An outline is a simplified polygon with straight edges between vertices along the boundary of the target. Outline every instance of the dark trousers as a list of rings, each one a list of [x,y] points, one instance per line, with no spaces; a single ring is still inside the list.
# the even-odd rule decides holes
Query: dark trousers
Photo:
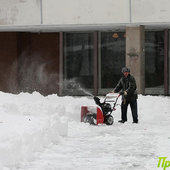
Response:
[[[121,106],[121,117],[123,121],[127,121],[127,110],[129,103],[130,105],[133,119],[134,122],[138,122],[137,106],[137,100],[132,100],[134,101],[122,101]]]

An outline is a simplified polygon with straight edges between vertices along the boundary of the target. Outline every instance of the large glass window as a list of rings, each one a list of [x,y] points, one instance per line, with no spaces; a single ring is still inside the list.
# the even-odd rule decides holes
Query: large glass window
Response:
[[[93,43],[93,34],[91,33],[65,33],[64,36],[64,77],[65,81],[66,89],[74,90],[74,95],[79,89],[79,85],[83,88],[87,89],[88,88],[93,88],[93,52],[94,48]]]
[[[101,64],[101,69],[100,88],[114,88],[122,75],[121,70],[124,65],[125,67],[125,32],[102,32],[101,35],[101,50],[101,61],[100,66]]]
[[[169,42],[168,53],[168,69],[169,67],[168,77],[169,91],[169,95],[170,93],[170,44]],[[170,29],[169,31],[169,36],[168,39],[170,43]]]
[[[145,87],[148,88],[155,88],[160,89],[158,88],[163,88],[164,82],[164,32],[162,31],[156,31],[158,32],[152,31],[149,31],[145,32]],[[155,92],[158,93],[160,92]]]

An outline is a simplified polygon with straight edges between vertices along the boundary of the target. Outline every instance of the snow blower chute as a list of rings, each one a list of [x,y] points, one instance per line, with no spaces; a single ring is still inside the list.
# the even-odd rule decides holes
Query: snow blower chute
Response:
[[[114,121],[114,119],[112,115],[111,116],[112,112],[116,110],[117,102],[118,99],[120,95],[118,94],[114,95],[110,96],[106,95],[106,96],[103,103],[101,103],[99,98],[95,96],[93,98],[96,104],[97,105],[91,106],[81,106],[81,122],[83,122],[95,125],[101,124],[112,125]]]

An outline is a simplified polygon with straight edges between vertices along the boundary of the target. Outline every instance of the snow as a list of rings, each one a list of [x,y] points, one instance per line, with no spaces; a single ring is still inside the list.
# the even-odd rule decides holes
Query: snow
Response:
[[[167,157],[168,162],[170,159],[170,101],[170,97],[160,96],[145,96],[139,95],[138,103],[139,119],[139,124],[132,124],[132,118],[130,108],[128,110],[128,122],[121,124],[117,123],[120,117],[120,106],[117,106],[117,110],[113,112],[114,120],[114,124],[110,126],[104,125],[95,126],[80,122],[80,109],[82,105],[86,105],[90,106],[96,105],[91,97],[60,97],[56,94],[50,95],[45,97],[36,92],[31,94],[27,93],[21,93],[17,95],[0,92],[0,170],[75,170],[97,169],[102,170],[142,170],[163,169],[157,168],[159,157]],[[117,101],[121,104],[121,98]]]

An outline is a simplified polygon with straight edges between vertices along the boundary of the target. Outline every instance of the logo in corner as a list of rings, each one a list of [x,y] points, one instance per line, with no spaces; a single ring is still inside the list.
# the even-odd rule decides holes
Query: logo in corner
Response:
[[[165,160],[168,158],[166,157],[159,157],[159,159],[158,166],[156,167],[160,168],[160,167],[164,169],[162,170],[166,170],[166,168],[170,167],[170,161]]]

